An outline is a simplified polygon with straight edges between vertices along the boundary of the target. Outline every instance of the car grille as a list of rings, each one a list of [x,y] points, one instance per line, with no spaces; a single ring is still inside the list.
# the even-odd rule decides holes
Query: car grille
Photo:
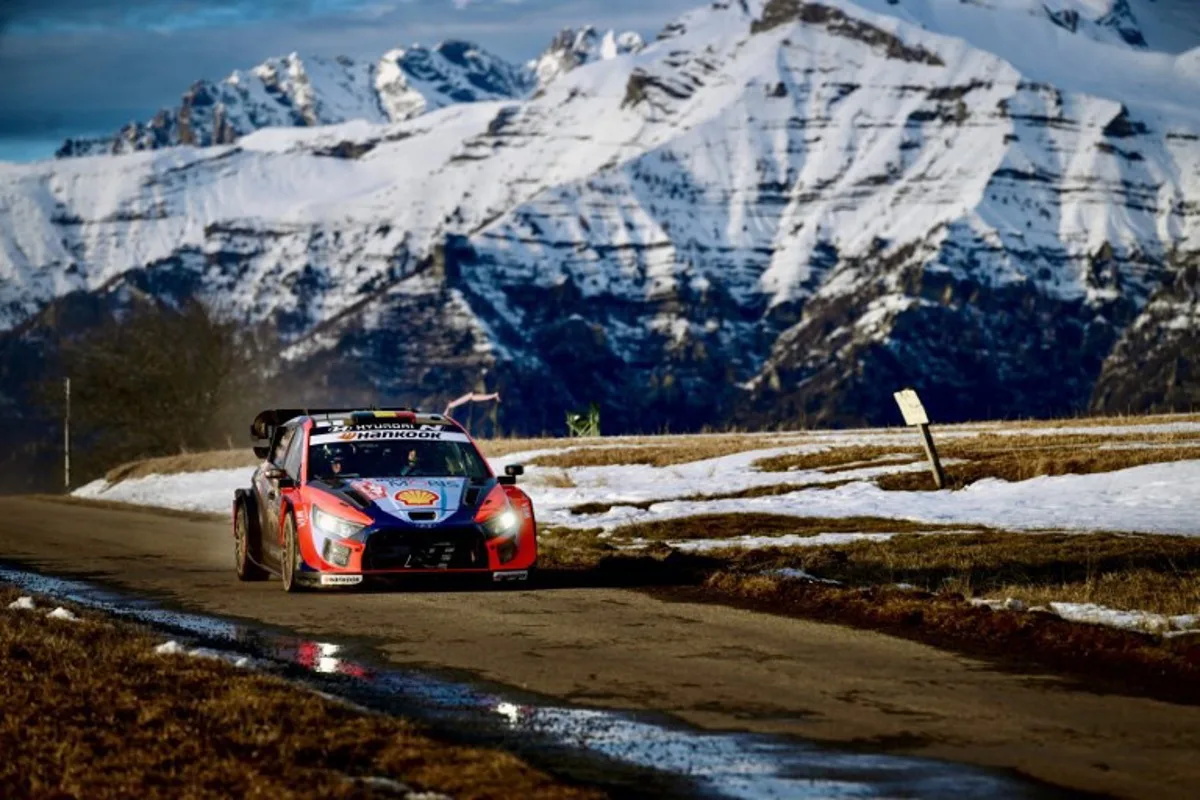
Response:
[[[362,562],[364,570],[430,569],[486,569],[488,565],[487,554],[483,536],[477,528],[466,526],[426,529],[381,529],[371,534],[367,540]]]

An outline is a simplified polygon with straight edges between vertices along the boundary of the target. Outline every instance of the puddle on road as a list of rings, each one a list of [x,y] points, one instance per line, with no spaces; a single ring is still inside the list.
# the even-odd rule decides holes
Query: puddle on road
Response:
[[[635,771],[624,783],[627,788],[639,785],[643,793],[687,794],[759,799],[770,798],[1034,798],[1070,796],[1046,786],[1001,773],[936,760],[838,750],[788,737],[704,731],[644,714],[573,707],[554,700],[488,688],[415,669],[381,666],[352,643],[318,642],[261,626],[164,608],[151,600],[85,583],[0,566],[0,582],[148,624],[170,633],[183,633],[226,651],[306,669],[320,688],[366,706],[404,714],[447,732],[512,750],[551,771],[564,762],[591,763],[590,769],[567,769],[565,775],[598,777],[612,768]],[[666,774],[660,790],[651,776]]]

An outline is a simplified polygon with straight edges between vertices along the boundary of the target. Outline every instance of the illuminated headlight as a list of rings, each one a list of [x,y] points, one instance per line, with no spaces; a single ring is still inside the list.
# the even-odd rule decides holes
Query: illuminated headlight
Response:
[[[341,538],[350,538],[363,529],[364,525],[343,519],[314,507],[311,518],[313,526],[326,535]]]
[[[518,529],[520,520],[516,512],[509,508],[485,521],[483,525],[488,534],[493,537],[498,537],[507,536],[516,533]]]

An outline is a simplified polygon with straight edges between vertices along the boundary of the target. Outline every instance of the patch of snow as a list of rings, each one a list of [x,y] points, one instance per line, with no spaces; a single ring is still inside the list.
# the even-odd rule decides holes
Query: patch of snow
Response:
[[[970,599],[969,603],[973,606],[981,606],[990,608],[994,610],[1007,610],[1020,612],[1029,610],[1028,605],[1023,601],[1012,597],[1004,599],[976,598]]]
[[[778,568],[780,569],[767,570],[763,574],[788,580],[794,580],[831,585],[842,585],[841,582],[835,580],[820,578],[802,569],[794,568]]]
[[[6,607],[11,610],[35,610],[36,606],[32,597],[28,596],[23,596],[12,602]]]
[[[1050,602],[1049,609],[1062,618],[1070,621],[1087,623],[1157,634],[1188,631],[1200,628],[1200,618],[1196,615],[1185,615],[1171,616],[1136,610],[1120,610],[1096,604],[1084,603]]]
[[[63,607],[57,607],[46,614],[48,618],[67,621],[79,621],[79,617],[69,610]]]
[[[170,640],[155,647],[154,652],[159,655],[181,655],[190,657],[223,660],[237,667],[250,667],[254,665],[252,658],[235,653],[200,647],[190,649],[174,640]]]
[[[1058,529],[1084,531],[1108,531],[1200,535],[1200,522],[1194,511],[1200,507],[1200,460],[1148,465],[1110,473],[1040,477],[1013,483],[995,479],[981,480],[960,491],[899,492],[883,490],[873,484],[857,482],[830,489],[799,491],[783,495],[732,500],[674,501],[656,504],[645,510],[626,507],[590,515],[559,515],[555,523],[580,528],[600,527],[610,530],[621,525],[706,514],[752,512],[808,517],[844,517],[869,516],[910,520],[934,524],[977,524],[1017,530]]]
[[[744,536],[716,539],[669,540],[665,543],[675,549],[686,552],[701,552],[713,550],[734,548],[747,550],[777,548],[802,547],[809,547],[844,544],[849,542],[867,540],[883,542],[890,539],[896,534],[890,533],[853,532],[855,533],[823,533],[812,535],[787,534],[778,536]],[[643,546],[650,542],[640,541]]]
[[[248,487],[254,467],[165,475],[153,475],[121,481],[112,485],[102,479],[88,484],[72,493],[76,497],[120,502],[196,512],[219,513],[228,512],[232,506],[234,489]]]

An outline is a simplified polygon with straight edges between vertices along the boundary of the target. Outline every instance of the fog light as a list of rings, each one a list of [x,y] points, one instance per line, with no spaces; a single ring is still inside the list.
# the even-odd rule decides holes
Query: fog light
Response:
[[[497,555],[500,563],[504,564],[512,561],[517,556],[517,546],[515,538],[506,540],[497,546]]]
[[[327,562],[343,568],[348,565],[351,553],[351,549],[343,544],[331,540],[327,540],[325,545],[323,558]]]

